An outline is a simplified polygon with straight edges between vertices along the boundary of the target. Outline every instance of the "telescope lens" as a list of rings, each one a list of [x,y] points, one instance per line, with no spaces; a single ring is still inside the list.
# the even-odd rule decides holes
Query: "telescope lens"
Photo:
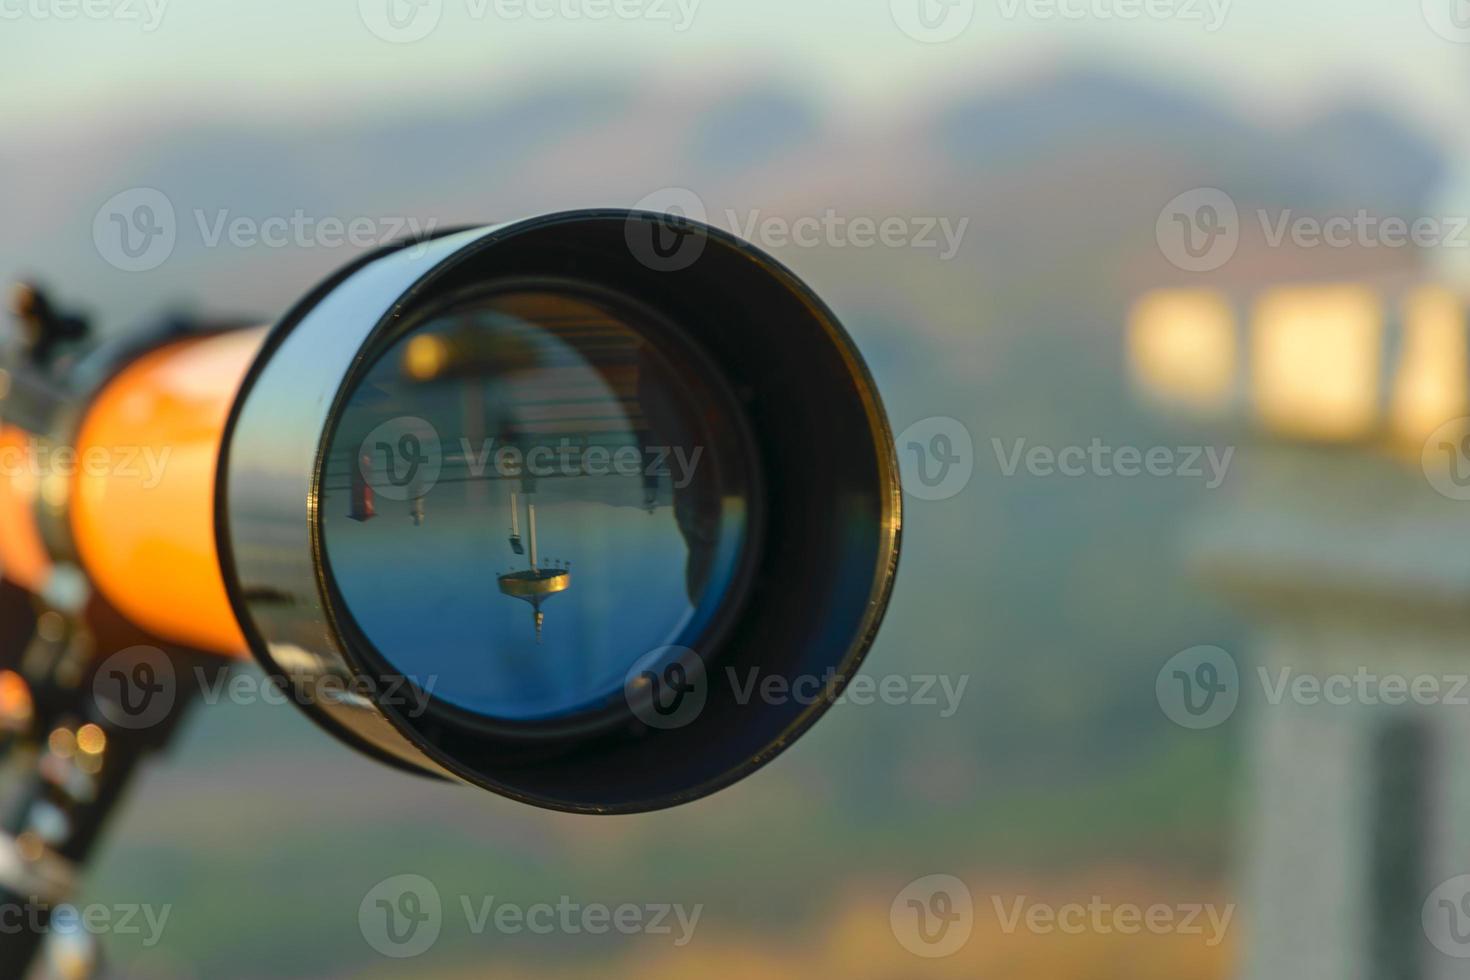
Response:
[[[537,281],[464,291],[414,317],[367,358],[331,432],[318,500],[323,552],[344,628],[357,631],[388,674],[402,674],[430,694],[435,710],[469,714],[476,721],[510,729],[624,713],[623,681],[634,664],[659,647],[701,646],[740,603],[756,474],[738,407],[704,357],[652,313],[625,297],[578,285]]]
[[[701,233],[699,261],[657,268],[638,244],[666,228],[662,215],[607,209],[553,214],[389,247],[343,269],[298,303],[272,331],[243,384],[226,430],[215,497],[220,564],[231,605],[256,659],[297,691],[309,716],[354,747],[407,770],[463,781],[529,804],[580,813],[639,813],[701,798],[748,775],[791,745],[836,702],[876,637],[896,572],[903,509],[893,439],[871,376],[835,315],[789,270],[735,236],[690,222],[679,228]],[[812,696],[765,697],[771,691],[811,691]]]

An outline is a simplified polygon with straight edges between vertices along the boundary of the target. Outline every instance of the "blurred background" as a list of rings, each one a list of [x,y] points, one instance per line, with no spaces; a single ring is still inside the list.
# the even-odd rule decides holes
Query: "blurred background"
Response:
[[[82,899],[170,907],[158,937],[107,936],[111,966],[124,977],[639,977],[1354,978],[1454,977],[1470,948],[1470,759],[1464,758],[1470,550],[1458,545],[1470,483],[1464,300],[1470,276],[1470,8],[1461,0],[1386,5],[1365,0],[620,0],[340,0],[310,5],[279,0],[0,0],[0,275],[35,278],[115,332],[171,310],[272,317],[356,253],[408,230],[485,223],[578,206],[678,206],[771,250],[831,304],[858,342],[881,386],[906,467],[905,550],[894,600],[864,673],[909,681],[907,696],[844,704],[766,770],[710,799],[660,815],[594,819],[552,814],[384,770],[333,742],[287,705],[222,700],[197,712],[185,738],[137,784]],[[473,928],[482,903],[552,904],[700,906],[691,936]],[[439,940],[413,960],[385,958],[365,936],[358,911],[375,885],[403,873],[427,877],[445,903]]]

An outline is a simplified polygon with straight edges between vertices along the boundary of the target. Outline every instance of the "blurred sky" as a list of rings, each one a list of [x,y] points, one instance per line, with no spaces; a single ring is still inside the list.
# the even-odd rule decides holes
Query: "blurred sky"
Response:
[[[224,113],[382,112],[387,105],[475,95],[505,79],[546,78],[562,71],[631,70],[650,84],[699,88],[731,75],[773,71],[810,87],[842,114],[913,112],[951,83],[1012,74],[1018,66],[1080,49],[1183,84],[1225,91],[1262,112],[1291,114],[1332,91],[1361,89],[1411,114],[1442,137],[1462,137],[1470,45],[1453,43],[1430,30],[1420,0],[1234,0],[1222,29],[1211,32],[1198,22],[1088,17],[1076,20],[1008,15],[1010,0],[978,0],[973,22],[959,38],[940,44],[918,43],[896,28],[889,0],[667,0],[674,22],[680,5],[697,4],[686,31],[667,21],[470,17],[471,0],[444,0],[442,20],[430,37],[407,45],[385,42],[365,28],[358,0],[88,0],[107,4],[164,5],[156,29],[147,32],[139,21],[37,16],[68,0],[0,0],[0,120],[10,138],[93,113],[101,123],[145,119],[180,108],[207,106]],[[1464,0],[1422,0],[1428,8]]]

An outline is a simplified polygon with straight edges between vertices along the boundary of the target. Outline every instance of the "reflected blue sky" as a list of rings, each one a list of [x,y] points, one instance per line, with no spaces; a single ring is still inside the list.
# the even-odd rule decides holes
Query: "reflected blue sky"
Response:
[[[536,494],[541,551],[546,557],[572,562],[572,588],[545,601],[543,638],[538,644],[530,604],[500,593],[495,576],[527,563],[509,548],[507,529],[511,481],[491,481],[488,512],[467,499],[466,486],[440,485],[427,496],[423,526],[414,526],[408,503],[391,502],[369,523],[348,520],[344,506],[329,506],[324,528],[335,577],[357,620],[376,646],[406,674],[423,679],[438,676],[434,694],[455,704],[496,717],[533,719],[619,691],[631,660],[652,649],[674,642],[694,612],[685,589],[686,546],[669,507],[649,514],[634,506],[642,497],[638,478],[609,477],[541,482],[543,489],[551,483],[599,482],[598,496],[626,496],[628,506],[571,500],[578,489],[553,487]]]

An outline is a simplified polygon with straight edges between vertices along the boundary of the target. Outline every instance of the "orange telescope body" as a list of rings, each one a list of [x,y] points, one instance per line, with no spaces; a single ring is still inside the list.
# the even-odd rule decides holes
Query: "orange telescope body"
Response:
[[[225,425],[242,381],[269,330],[261,327],[175,342],[142,356],[112,379],[90,405],[78,433],[71,527],[83,566],[103,596],[137,624],[163,638],[215,653],[244,657],[249,651],[225,592],[215,538],[215,484]],[[99,468],[86,465],[89,458],[104,463]]]
[[[37,526],[37,507],[44,500],[65,503],[74,547],[84,571],[104,597],[137,625],[166,640],[227,656],[244,657],[249,651],[225,592],[215,538],[214,491],[224,429],[238,390],[268,331],[263,327],[171,341],[124,366],[93,398],[81,419],[68,459],[52,451],[53,468],[13,465],[0,483],[0,516],[7,533],[0,537],[0,560],[11,580],[40,593],[52,571],[52,562]],[[33,437],[12,425],[0,430],[0,452],[22,460]]]
[[[0,465],[4,465],[4,477],[0,481],[0,534],[0,564],[8,578],[34,592],[42,591],[52,571],[52,562],[37,524],[37,513],[41,492],[41,475],[28,462],[35,437],[18,426],[7,424],[0,427]]]

